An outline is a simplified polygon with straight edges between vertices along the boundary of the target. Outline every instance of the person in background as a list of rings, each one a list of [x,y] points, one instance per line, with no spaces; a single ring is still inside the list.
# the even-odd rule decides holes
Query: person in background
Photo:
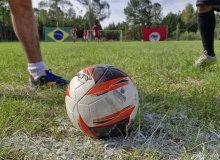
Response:
[[[99,30],[98,35],[98,41],[101,42],[101,32]]]
[[[93,28],[95,35],[95,42],[97,42],[98,44],[99,39],[98,41],[99,28],[95,23],[94,26],[94,30]]]
[[[71,35],[72,37],[73,43],[75,43],[76,35],[76,31],[74,27],[73,28],[71,31]]]
[[[77,37],[78,39],[77,34],[78,31],[76,27],[74,28],[75,30],[75,34],[77,40]]]
[[[203,68],[207,66],[213,65],[213,64],[217,63],[217,58],[214,51],[214,32],[216,23],[214,10],[215,11],[220,11],[220,1],[218,0],[197,0],[197,4],[196,2],[197,8],[197,19],[198,27],[200,31],[204,51],[202,56],[198,58],[193,66],[194,67],[199,67]]]
[[[30,0],[8,0],[10,6],[12,23],[15,33],[19,40],[22,46],[27,59],[28,65],[28,70],[30,74],[29,82],[32,87],[38,86],[42,86],[49,87],[53,85],[59,86],[63,87],[67,85],[70,81],[63,79],[59,76],[52,74],[52,69],[46,70],[46,65],[43,60],[42,58],[39,40],[39,37],[38,30],[32,6],[32,1]]]
[[[87,33],[85,29],[84,31],[83,38],[84,43],[85,41],[89,42],[87,37]]]

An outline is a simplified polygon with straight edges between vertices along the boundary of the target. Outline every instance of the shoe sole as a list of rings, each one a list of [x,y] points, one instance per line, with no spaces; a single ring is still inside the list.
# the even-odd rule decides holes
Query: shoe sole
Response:
[[[208,67],[217,63],[217,61],[213,62],[208,64],[205,64],[204,66],[200,65],[202,66],[197,65],[199,66],[192,66],[192,68],[196,68],[199,67],[203,68]]]

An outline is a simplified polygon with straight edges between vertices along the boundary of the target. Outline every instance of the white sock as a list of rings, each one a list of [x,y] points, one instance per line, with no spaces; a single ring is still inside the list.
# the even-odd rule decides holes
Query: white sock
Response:
[[[35,80],[40,77],[43,76],[45,76],[46,75],[45,70],[46,70],[46,66],[44,62],[42,60],[41,62],[35,63],[28,63],[28,69],[30,73],[33,77]]]

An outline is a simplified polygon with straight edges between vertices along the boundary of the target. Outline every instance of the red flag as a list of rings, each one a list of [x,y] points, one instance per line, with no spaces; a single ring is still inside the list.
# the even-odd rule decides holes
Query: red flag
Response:
[[[146,41],[165,41],[166,39],[166,29],[167,27],[166,26],[164,27],[152,29],[147,28],[143,28],[143,40]]]

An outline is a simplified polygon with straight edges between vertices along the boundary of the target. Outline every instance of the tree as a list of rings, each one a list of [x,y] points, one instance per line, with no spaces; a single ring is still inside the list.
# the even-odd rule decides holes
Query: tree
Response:
[[[182,10],[181,20],[185,23],[187,31],[188,31],[190,27],[196,24],[196,12],[194,10],[193,5],[189,3],[183,11]]]
[[[1,1],[0,4],[0,38],[6,40],[8,40],[11,35],[7,36],[7,35],[12,33],[13,31],[12,24],[10,16],[10,10],[9,5],[7,1]]]
[[[220,15],[218,11],[215,15],[216,19],[216,29],[215,30],[216,34],[216,38],[219,39],[220,27]]]
[[[158,27],[161,23],[163,17],[162,12],[162,6],[158,3],[154,3],[152,7],[151,16],[152,14],[152,27],[154,28]]]
[[[44,7],[46,8],[50,8],[52,12],[53,10],[56,14],[57,28],[59,25],[59,13],[60,13],[59,11],[61,10],[59,6],[61,6],[62,9],[65,10],[66,6],[73,6],[71,2],[68,0],[44,0],[40,2],[39,1],[38,6],[44,8]]]
[[[126,8],[124,8],[124,12],[126,16],[126,19],[129,24],[136,25],[141,25],[141,27],[150,27],[151,21],[152,16],[151,15],[152,4],[150,0],[130,0],[130,2],[128,2],[128,4]]]
[[[133,39],[142,39],[142,28],[146,27],[150,27],[151,23],[151,18],[152,18],[151,14],[152,4],[150,0],[130,0],[130,2],[128,2],[128,4],[126,8],[124,8],[124,12],[126,16],[126,20],[127,22],[130,26],[132,35],[133,35]]]
[[[181,15],[180,11],[177,15],[177,13],[173,13],[171,12],[167,14],[163,19],[161,24],[164,26],[168,26],[168,37],[172,37],[176,36],[175,30],[177,30],[177,25],[179,24],[178,32],[180,32],[180,26],[185,26],[183,22],[182,23],[180,16],[181,16],[180,13]]]
[[[130,2],[128,2],[128,5],[125,9],[124,7],[124,12],[126,16],[126,19],[129,24],[134,25],[140,24],[139,16],[140,0],[130,0]]]
[[[142,29],[143,28],[147,27],[145,28],[147,28],[151,26],[151,22],[152,16],[151,17],[152,4],[150,0],[141,0],[140,3],[139,13],[139,17]]]
[[[107,18],[109,18],[111,13],[109,9],[110,9],[110,5],[105,1],[97,0],[77,0],[78,2],[86,8],[87,12],[85,16],[89,21],[90,30],[92,29],[92,25],[97,21],[100,21],[98,22],[105,20]]]

